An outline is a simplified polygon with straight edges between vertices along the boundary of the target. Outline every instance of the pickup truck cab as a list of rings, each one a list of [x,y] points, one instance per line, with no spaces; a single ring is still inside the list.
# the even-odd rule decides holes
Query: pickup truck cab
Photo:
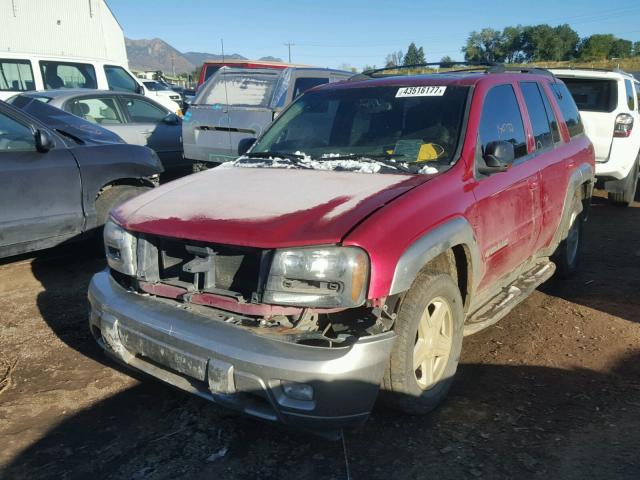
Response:
[[[104,231],[109,270],[97,274],[90,284],[91,330],[102,348],[125,364],[191,392],[256,417],[324,432],[363,423],[369,414],[380,389],[385,400],[408,413],[426,413],[442,401],[454,378],[464,337],[496,323],[556,271],[569,277],[579,265],[583,226],[593,185],[594,147],[582,131],[576,106],[563,83],[546,71],[515,72],[493,69],[442,74],[385,76],[383,72],[310,90],[282,112],[255,144],[236,161],[176,181],[130,201],[115,210]]]
[[[626,207],[634,200],[640,171],[640,93],[640,83],[630,74],[620,70],[611,71],[595,69],[552,69],[553,73],[564,82],[571,93],[578,107],[587,134],[594,145],[596,161],[595,173],[599,186],[607,191],[609,199],[615,204]]]
[[[158,156],[151,150],[145,147],[125,144],[121,138],[108,130],[32,98],[19,98],[13,106],[0,101],[0,206],[0,258],[55,246],[64,242],[83,239],[100,229],[106,220],[109,210],[120,203],[154,187],[162,170]]]

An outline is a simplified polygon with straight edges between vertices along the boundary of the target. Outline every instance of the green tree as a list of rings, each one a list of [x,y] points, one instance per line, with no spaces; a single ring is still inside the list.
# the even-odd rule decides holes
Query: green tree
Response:
[[[605,59],[609,57],[617,38],[611,34],[595,34],[582,40],[579,49],[579,56],[581,60],[592,60]]]
[[[524,53],[525,60],[530,61],[556,61],[561,59],[563,55],[562,47],[560,46],[557,38],[555,29],[547,24],[539,24],[541,25],[528,26],[524,28],[522,39],[522,49]]]
[[[633,55],[635,56],[639,56],[640,54],[640,41],[636,41],[633,45]]]
[[[503,29],[500,41],[500,47],[501,55],[505,62],[514,63],[522,62],[525,58],[522,50],[523,34],[523,28],[520,24],[514,27],[510,26]]]
[[[609,52],[609,58],[627,58],[633,55],[633,45],[631,41],[623,39],[616,39],[613,43],[611,48]]]
[[[502,36],[500,32],[490,28],[484,28],[479,32],[473,31],[469,36],[465,45],[461,50],[464,54],[466,61],[485,62],[500,62],[504,61],[504,54],[502,50]]]
[[[440,65],[443,66],[447,65],[448,64],[454,63],[455,61],[451,56],[447,55],[445,56],[443,56],[440,60]]]
[[[377,66],[375,65],[364,65],[362,68],[362,72],[364,72],[377,69]]]
[[[404,57],[403,65],[407,66],[408,65],[412,65],[426,63],[426,60],[423,48],[422,47],[418,48],[417,47],[414,42],[411,42]]]

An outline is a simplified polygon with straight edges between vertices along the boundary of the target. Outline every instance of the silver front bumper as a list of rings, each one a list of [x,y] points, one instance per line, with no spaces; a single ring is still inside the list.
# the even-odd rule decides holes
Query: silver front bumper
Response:
[[[121,362],[189,392],[254,416],[312,430],[333,431],[342,427],[358,425],[365,421],[375,401],[380,383],[393,345],[393,332],[363,338],[348,346],[328,348],[297,344],[258,334],[246,328],[226,323],[222,320],[229,313],[207,308],[207,315],[186,309],[181,304],[127,291],[116,282],[106,270],[93,276],[88,295],[91,306],[90,325],[95,337],[106,351]],[[313,400],[300,400],[288,397],[282,386],[288,382],[304,383],[313,387]]]

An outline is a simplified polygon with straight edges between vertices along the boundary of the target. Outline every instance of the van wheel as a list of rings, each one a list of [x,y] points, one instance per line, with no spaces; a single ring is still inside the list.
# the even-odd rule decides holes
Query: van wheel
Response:
[[[637,159],[628,175],[621,182],[623,185],[623,192],[608,192],[608,199],[618,206],[627,207],[634,201],[639,177],[639,161]]]
[[[126,201],[152,189],[146,186],[114,185],[103,191],[96,200],[96,217],[97,225],[100,229],[108,218],[109,212],[113,209]]]
[[[576,213],[573,216],[571,225],[566,238],[560,244],[552,257],[552,261],[556,264],[558,277],[562,279],[569,279],[577,273],[581,264],[583,245],[583,229],[584,221],[581,213]]]
[[[410,414],[421,415],[430,412],[443,400],[452,384],[459,360],[463,336],[464,315],[461,296],[458,288],[450,275],[423,271],[418,277],[402,302],[396,322],[395,331],[397,336],[384,378],[382,395],[385,401],[393,407]]]

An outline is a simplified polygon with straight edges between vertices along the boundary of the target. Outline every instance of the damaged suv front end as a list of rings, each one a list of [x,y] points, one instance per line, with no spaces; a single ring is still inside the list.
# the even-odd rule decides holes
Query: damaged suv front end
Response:
[[[369,270],[369,259],[364,251],[356,247],[337,246],[283,249],[236,248],[129,233],[112,220],[105,227],[105,242],[110,270],[97,274],[90,285],[91,330],[102,347],[119,361],[187,391],[257,417],[318,431],[330,431],[364,422],[372,408],[393,342],[393,332],[385,331],[379,320],[383,310],[367,305],[366,292]]]

